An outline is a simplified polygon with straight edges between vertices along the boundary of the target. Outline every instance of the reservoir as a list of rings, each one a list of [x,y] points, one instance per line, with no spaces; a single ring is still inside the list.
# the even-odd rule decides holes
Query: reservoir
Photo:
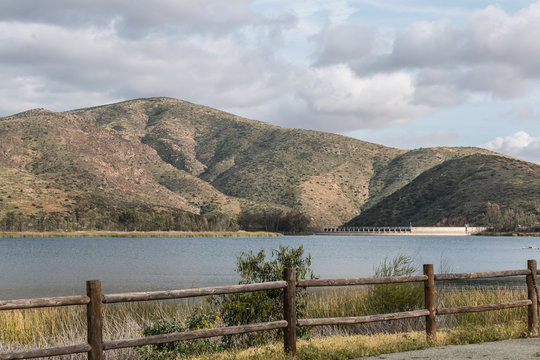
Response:
[[[386,257],[390,259],[401,254],[412,256],[420,270],[423,263],[433,263],[436,272],[467,272],[524,269],[528,258],[540,261],[540,237],[427,236],[348,236],[325,235],[321,236],[299,236],[248,238],[17,238],[0,238],[0,299],[8,299],[85,294],[85,280],[101,279],[104,293],[136,291],[161,290],[236,284],[240,279],[235,270],[235,261],[242,252],[257,252],[264,248],[268,256],[281,245],[295,247],[303,245],[306,253],[310,253],[312,258],[312,270],[321,278],[367,277],[373,275],[374,269]]]

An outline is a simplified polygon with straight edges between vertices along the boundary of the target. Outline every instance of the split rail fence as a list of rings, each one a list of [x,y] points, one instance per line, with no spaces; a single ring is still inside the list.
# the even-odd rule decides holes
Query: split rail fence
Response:
[[[89,360],[102,360],[104,351],[123,348],[247,333],[280,329],[284,329],[284,351],[292,356],[296,355],[296,327],[311,326],[356,324],[401,319],[425,317],[425,325],[428,341],[436,341],[436,315],[442,315],[497,310],[528,306],[528,330],[531,336],[538,336],[538,312],[537,267],[536,260],[528,260],[526,269],[489,272],[443,274],[434,274],[432,263],[423,265],[423,275],[371,278],[297,280],[295,268],[285,269],[283,281],[177,290],[110,294],[102,294],[100,280],[87,281],[87,295],[13,300],[0,300],[0,310],[8,310],[81,305],[85,305],[87,309],[87,343],[22,351],[0,353],[0,359],[26,359],[83,353],[87,353]],[[157,335],[140,338],[104,341],[102,329],[103,325],[102,304],[172,299],[274,290],[284,289],[284,303],[283,320],[237,326],[181,332]],[[413,311],[352,317],[297,319],[296,308],[296,287],[349,286],[400,283],[424,282],[425,308]],[[527,299],[505,303],[445,308],[435,308],[435,281],[442,281],[515,276],[526,275]]]

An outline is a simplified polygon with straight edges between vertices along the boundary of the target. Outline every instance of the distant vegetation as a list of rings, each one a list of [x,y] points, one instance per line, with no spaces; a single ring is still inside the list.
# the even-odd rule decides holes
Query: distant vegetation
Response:
[[[310,219],[302,212],[293,210],[286,212],[280,209],[262,209],[257,210],[243,210],[238,218],[238,224],[243,230],[250,231],[266,231],[288,233],[302,233],[307,231],[310,224]]]
[[[487,202],[487,213],[486,217],[489,230],[493,232],[540,232],[540,201],[535,201],[533,209],[505,209],[501,210],[500,206],[494,203]]]
[[[299,211],[291,210],[286,212],[276,208],[255,208],[248,210],[244,210],[237,216],[224,213],[215,208],[207,207],[203,214],[194,214],[178,209],[152,207],[143,203],[132,203],[112,202],[102,197],[92,197],[85,199],[77,199],[75,205],[68,213],[42,211],[31,214],[27,214],[10,211],[0,218],[0,231],[9,232],[34,231],[45,232],[64,231],[68,232],[79,231],[173,231],[222,232],[243,230],[252,232],[259,231],[289,233],[299,233],[307,231],[311,220],[304,214]]]
[[[0,231],[79,231],[88,230],[129,231],[238,231],[239,227],[235,218],[225,214],[211,213],[200,215],[176,209],[158,208],[139,203],[126,203],[114,204],[103,198],[92,198],[87,201],[82,199],[77,203],[74,209],[69,212],[48,212],[42,211],[31,214],[27,214],[11,211],[5,214],[0,220]]]

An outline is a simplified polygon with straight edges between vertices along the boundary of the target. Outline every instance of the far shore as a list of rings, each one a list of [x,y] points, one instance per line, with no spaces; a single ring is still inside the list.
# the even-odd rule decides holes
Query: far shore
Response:
[[[485,231],[487,232],[481,232],[474,235],[479,236],[505,236],[524,237],[540,237],[540,232],[489,232]]]
[[[95,231],[47,232],[40,232],[24,231],[22,232],[0,232],[0,238],[30,238],[34,237],[38,238],[55,237],[120,237],[124,238],[149,237],[207,237],[272,237],[283,236],[279,233],[269,232],[250,232],[244,231],[230,232],[194,232],[172,231]]]

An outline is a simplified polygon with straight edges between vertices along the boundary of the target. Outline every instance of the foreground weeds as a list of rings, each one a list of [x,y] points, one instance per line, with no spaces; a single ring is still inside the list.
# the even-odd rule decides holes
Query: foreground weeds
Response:
[[[422,318],[413,320],[375,323],[360,325],[310,328],[310,339],[298,341],[298,359],[342,359],[421,349],[431,346],[427,341],[423,330],[424,322]],[[0,351],[4,351],[80,343],[86,342],[86,320],[84,307],[50,308],[14,311],[0,311]],[[437,345],[464,344],[523,337],[527,335],[526,308],[456,315],[438,316]],[[209,305],[205,301],[196,303],[180,302],[146,302],[104,306],[104,339],[136,338],[142,336],[142,331],[157,319],[170,320],[186,319],[197,309],[208,309]],[[373,315],[376,311],[369,306],[370,288],[365,287],[317,290],[309,293],[305,316],[309,318]],[[441,288],[438,292],[438,308],[506,302],[525,298],[525,290],[500,288],[469,289]],[[278,342],[270,345],[224,351],[189,359],[285,359],[282,343]],[[141,350],[136,349],[105,351],[106,359],[125,360],[129,359],[140,360]],[[56,359],[86,359],[86,354],[56,357]]]

